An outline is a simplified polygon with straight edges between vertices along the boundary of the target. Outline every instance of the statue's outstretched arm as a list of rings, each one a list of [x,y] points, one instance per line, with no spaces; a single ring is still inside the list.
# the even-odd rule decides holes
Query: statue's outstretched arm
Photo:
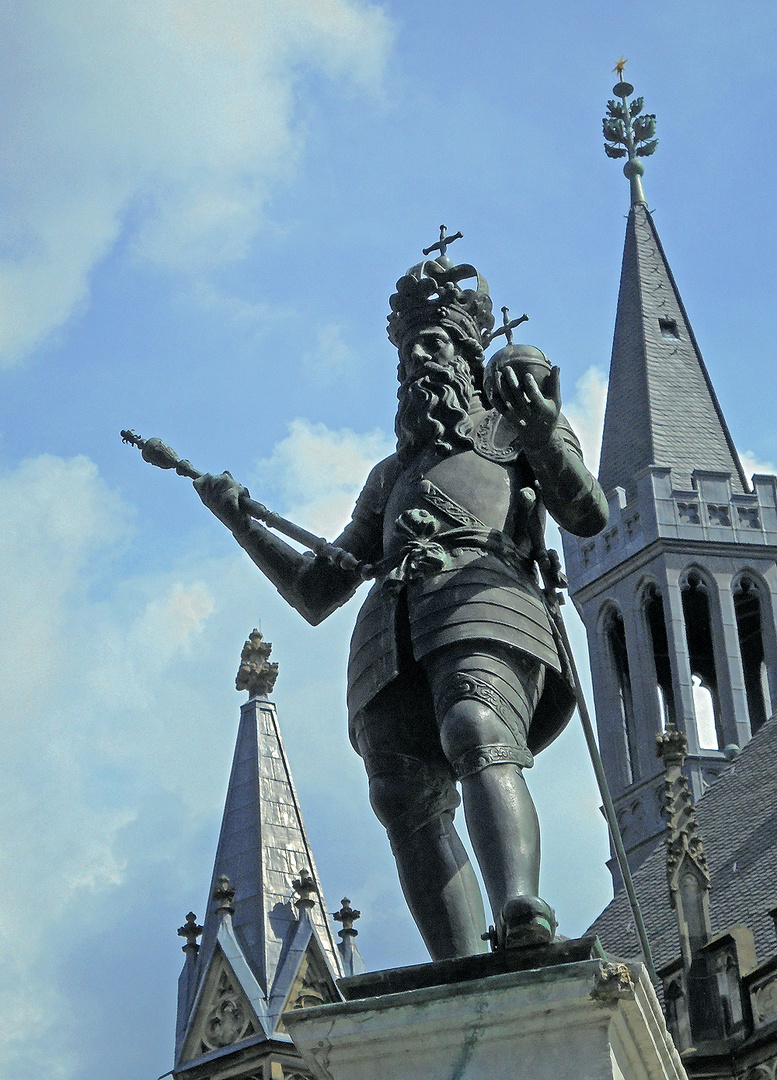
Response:
[[[310,623],[316,625],[349,599],[363,579],[358,572],[334,565],[325,558],[298,551],[264,526],[251,519],[240,506],[241,496],[247,495],[247,490],[233,479],[229,473],[217,475],[206,474],[193,482],[203,502],[232,533],[236,540],[284,599]],[[376,531],[368,520],[361,518],[351,522],[336,541],[336,546],[351,553],[359,560],[368,560],[374,557]]]

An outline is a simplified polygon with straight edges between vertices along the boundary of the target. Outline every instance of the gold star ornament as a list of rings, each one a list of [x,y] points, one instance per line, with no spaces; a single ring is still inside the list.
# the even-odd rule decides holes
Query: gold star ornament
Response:
[[[621,57],[613,69],[613,72],[622,78],[627,60],[627,59],[622,56]]]

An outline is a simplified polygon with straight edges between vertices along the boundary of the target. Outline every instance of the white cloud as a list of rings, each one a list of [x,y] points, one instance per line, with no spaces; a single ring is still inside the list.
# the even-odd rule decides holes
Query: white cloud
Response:
[[[607,378],[599,368],[592,366],[575,383],[575,396],[568,401],[564,401],[562,408],[580,441],[587,467],[595,476],[598,469],[607,393]]]
[[[275,446],[271,457],[258,463],[256,471],[260,489],[269,483],[283,492],[285,513],[300,524],[331,539],[336,536],[349,519],[354,503],[371,467],[394,450],[395,444],[380,429],[362,436],[348,429],[334,431],[321,424],[313,424],[303,419],[295,419],[289,426],[289,435]]]
[[[0,358],[7,363],[27,353],[88,299],[90,274],[126,226],[130,229],[138,255],[177,270],[199,271],[243,257],[261,225],[264,200],[298,162],[304,138],[296,122],[304,66],[370,94],[378,89],[393,34],[385,13],[365,0],[278,0],[273,4],[228,0],[215,5],[208,0],[79,0],[63,6],[54,0],[41,0],[32,19],[24,8],[5,3],[1,77],[5,84],[2,126],[3,198],[0,216]]]
[[[777,471],[777,467],[771,462],[765,461],[757,457],[753,452],[748,450],[744,451],[738,451],[739,457],[746,476],[750,480],[754,474],[761,474],[774,475]]]

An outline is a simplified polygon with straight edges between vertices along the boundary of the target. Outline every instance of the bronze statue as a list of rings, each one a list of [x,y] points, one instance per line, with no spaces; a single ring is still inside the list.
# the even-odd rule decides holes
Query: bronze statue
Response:
[[[606,525],[607,508],[600,486],[584,465],[578,442],[560,411],[559,371],[535,348],[513,344],[505,310],[506,345],[484,369],[484,349],[496,334],[487,283],[473,266],[452,264],[443,230],[437,256],[419,263],[398,281],[387,330],[399,353],[397,452],[374,467],[335,548],[353,554],[354,560],[299,553],[248,514],[248,492],[228,474],[202,476],[193,482],[202,499],[280,592],[311,624],[318,624],[349,598],[361,581],[358,564],[370,564],[375,582],[359,614],[352,638],[348,677],[349,734],[368,771],[371,805],[388,833],[406,900],[433,960],[484,951],[485,916],[478,883],[453,822],[461,788],[467,826],[488,893],[501,947],[550,942],[557,927],[552,909],[539,896],[539,828],[523,771],[567,723],[574,709],[572,676],[537,575],[538,564],[552,578],[554,565],[544,548],[543,527],[546,509],[561,526],[580,536],[594,535]]]

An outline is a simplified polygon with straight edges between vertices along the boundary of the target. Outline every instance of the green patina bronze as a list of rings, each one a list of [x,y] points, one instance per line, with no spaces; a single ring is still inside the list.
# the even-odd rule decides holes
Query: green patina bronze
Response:
[[[603,119],[604,150],[609,158],[627,158],[623,171],[630,182],[632,205],[646,202],[641,180],[645,166],[639,159],[654,154],[659,141],[655,138],[656,115],[643,113],[644,100],[641,96],[629,102],[629,98],[634,92],[634,87],[622,79],[613,88],[613,93],[620,100],[610,99],[607,104],[607,115]],[[625,60],[620,60],[614,69],[622,76]]]

